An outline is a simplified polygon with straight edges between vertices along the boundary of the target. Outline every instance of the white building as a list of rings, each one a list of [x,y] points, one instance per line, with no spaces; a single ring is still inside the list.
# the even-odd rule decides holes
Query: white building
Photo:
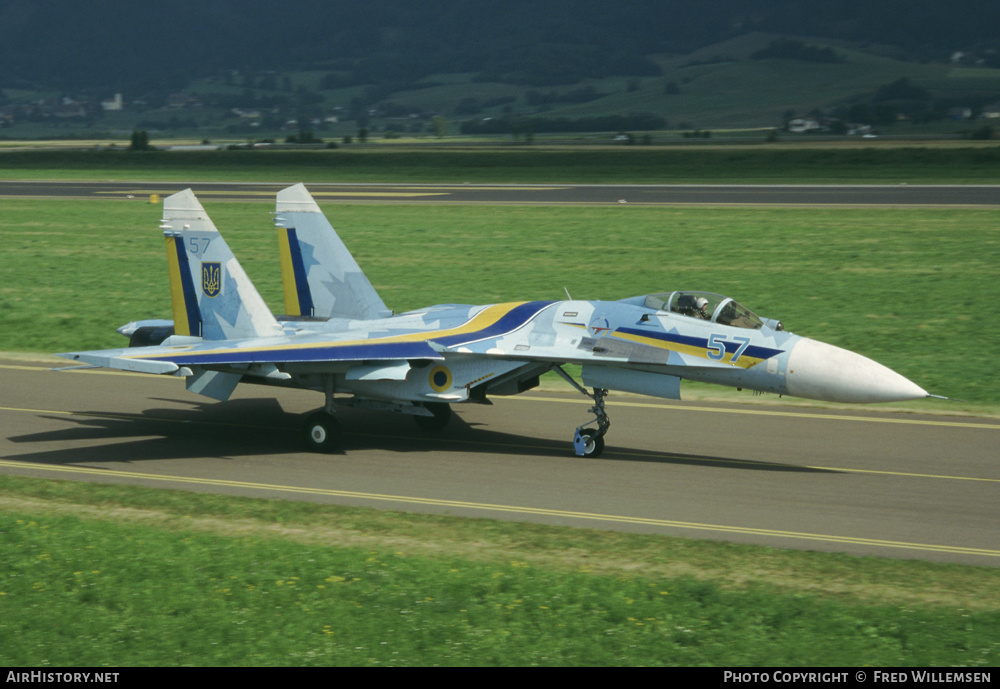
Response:
[[[123,111],[123,99],[121,93],[116,93],[113,98],[104,100],[101,103],[101,107],[105,112],[116,111]]]

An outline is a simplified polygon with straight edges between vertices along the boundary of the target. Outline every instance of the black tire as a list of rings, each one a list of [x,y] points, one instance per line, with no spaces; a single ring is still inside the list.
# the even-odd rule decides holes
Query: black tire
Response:
[[[599,457],[603,452],[605,447],[605,443],[603,435],[599,435],[597,429],[589,428],[580,431],[581,436],[585,442],[584,457],[593,458]]]
[[[432,412],[433,416],[429,417],[425,416],[414,416],[415,423],[421,431],[428,432],[440,432],[447,426],[452,416],[452,411],[450,405],[446,403],[424,403],[425,408]]]
[[[331,414],[321,411],[312,414],[307,418],[304,428],[304,433],[308,449],[316,452],[328,453],[338,451],[340,444],[340,424]]]

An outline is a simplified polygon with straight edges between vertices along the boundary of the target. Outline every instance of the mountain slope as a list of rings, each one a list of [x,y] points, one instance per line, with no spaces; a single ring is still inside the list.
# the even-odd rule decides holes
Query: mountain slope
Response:
[[[265,0],[163,0],[151,6],[102,0],[80,3],[73,0],[0,0],[0,88],[29,83],[50,88],[122,88],[157,82],[182,87],[188,80],[227,70],[243,71],[325,69],[337,72],[346,84],[369,84],[418,79],[434,73],[474,73],[486,80],[538,85],[575,83],[581,79],[620,75],[652,75],[651,54],[683,54],[754,30],[896,46],[902,52],[943,58],[955,50],[1000,46],[1000,3],[983,0],[886,0],[882,2],[801,3],[788,0],[713,0],[710,12],[702,3],[583,0],[425,0],[419,4],[404,0],[289,0],[281,4]]]

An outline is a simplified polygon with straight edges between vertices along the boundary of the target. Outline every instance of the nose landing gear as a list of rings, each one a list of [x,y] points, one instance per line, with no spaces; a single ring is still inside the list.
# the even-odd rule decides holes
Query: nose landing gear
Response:
[[[565,380],[583,394],[594,400],[595,404],[589,411],[595,415],[595,419],[576,428],[573,441],[574,451],[577,456],[595,458],[601,455],[605,446],[604,437],[610,427],[611,422],[605,410],[604,398],[608,395],[608,390],[601,388],[594,388],[592,394],[579,384],[558,365],[552,368]],[[594,423],[598,424],[597,428],[587,427]]]

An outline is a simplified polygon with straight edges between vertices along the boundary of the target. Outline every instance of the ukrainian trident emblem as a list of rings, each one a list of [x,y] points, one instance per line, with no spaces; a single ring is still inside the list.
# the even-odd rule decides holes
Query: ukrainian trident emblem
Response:
[[[221,292],[221,263],[217,262],[202,262],[202,288],[205,295],[209,297],[215,297]]]

